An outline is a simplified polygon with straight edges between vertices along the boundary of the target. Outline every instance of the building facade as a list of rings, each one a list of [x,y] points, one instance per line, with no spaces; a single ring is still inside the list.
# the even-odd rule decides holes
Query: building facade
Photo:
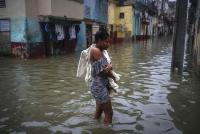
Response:
[[[17,56],[28,57],[38,57],[58,54],[62,53],[66,53],[68,51],[74,51],[75,48],[78,41],[79,25],[83,18],[83,1],[79,0],[58,0],[60,1],[52,0],[14,0],[16,1],[10,0],[5,0],[5,6],[0,9],[0,24],[5,23],[1,27],[6,28],[5,21],[7,19],[7,24],[9,28],[9,39],[11,50],[12,55]],[[76,12],[73,11],[76,10]]]
[[[134,28],[135,30],[134,23],[135,23],[134,18],[135,20],[134,14],[133,1],[127,1],[127,3],[122,3],[114,1],[110,1],[109,6],[109,17],[108,21],[111,38],[113,43],[119,43],[125,40],[131,40],[131,39],[134,34]]]
[[[82,32],[80,38],[81,36],[82,41],[79,43],[83,45],[79,45],[82,46],[89,47],[95,41],[94,38],[95,33],[101,28],[101,27],[106,28],[108,20],[108,1],[106,0],[84,0],[84,19],[81,25],[80,29]]]

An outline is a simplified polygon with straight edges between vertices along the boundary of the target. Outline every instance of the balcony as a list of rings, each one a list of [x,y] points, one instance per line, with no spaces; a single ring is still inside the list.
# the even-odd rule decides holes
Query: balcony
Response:
[[[69,1],[74,1],[80,3],[82,3],[83,5],[84,1],[85,0],[71,0]]]
[[[83,0],[58,0],[60,1],[52,0],[38,0],[38,3],[39,15],[44,16],[50,16],[63,17],[79,19],[83,19],[84,15],[84,9]]]
[[[136,2],[136,0],[110,0],[108,1],[114,3],[119,6],[123,6],[134,5]]]

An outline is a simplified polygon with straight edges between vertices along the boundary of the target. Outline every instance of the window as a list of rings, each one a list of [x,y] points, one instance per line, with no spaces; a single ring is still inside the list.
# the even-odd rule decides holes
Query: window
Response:
[[[7,19],[0,19],[0,32],[9,32],[10,30],[10,21]]]
[[[0,8],[6,8],[6,4],[5,0],[0,0]]]
[[[8,19],[0,19],[0,48],[1,46],[0,50],[2,47],[3,46],[10,43],[10,20]],[[4,51],[4,46],[3,49]]]
[[[121,12],[119,15],[119,18],[122,19],[124,18],[124,13]]]

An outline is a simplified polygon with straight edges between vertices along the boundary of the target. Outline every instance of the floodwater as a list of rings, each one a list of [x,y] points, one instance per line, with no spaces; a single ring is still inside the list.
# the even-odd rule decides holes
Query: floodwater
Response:
[[[200,134],[199,122],[200,118],[200,79],[195,76],[191,69],[191,64],[186,60],[184,66],[184,71],[182,76],[178,76],[170,73],[171,59],[171,53],[172,49],[171,38],[164,38],[162,39],[156,39],[143,42],[125,43],[111,46],[109,50],[112,60],[114,70],[122,76],[119,82],[120,89],[117,96],[112,97],[114,114],[113,119],[113,124],[108,126],[104,126],[103,121],[103,116],[100,121],[93,120],[92,115],[95,109],[95,102],[83,80],[76,78],[76,70],[80,53],[70,54],[65,56],[61,56],[42,59],[34,59],[25,61],[16,59],[4,58],[0,58],[0,134],[79,134]]]

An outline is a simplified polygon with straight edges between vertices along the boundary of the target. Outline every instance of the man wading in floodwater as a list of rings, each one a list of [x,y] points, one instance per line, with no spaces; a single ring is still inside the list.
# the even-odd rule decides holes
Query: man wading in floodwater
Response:
[[[109,82],[108,78],[110,77],[114,79],[115,81],[115,78],[112,73],[111,71],[112,69],[112,64],[108,63],[108,62],[106,58],[103,53],[103,51],[107,49],[109,45],[109,41],[108,40],[109,36],[107,32],[105,31],[100,31],[96,33],[95,38],[96,45],[95,46],[91,48],[90,54],[91,70],[91,78],[90,89],[92,94],[96,101],[96,111],[94,115],[94,116],[95,119],[99,119],[103,111],[105,115],[104,123],[107,124],[112,123],[112,119],[113,113],[111,101],[108,90],[109,86]]]

